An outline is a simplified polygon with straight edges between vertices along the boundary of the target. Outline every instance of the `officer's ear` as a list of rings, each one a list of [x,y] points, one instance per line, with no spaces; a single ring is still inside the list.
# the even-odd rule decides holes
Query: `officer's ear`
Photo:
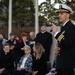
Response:
[[[67,12],[67,18],[71,17],[70,16],[69,12],[68,14]]]

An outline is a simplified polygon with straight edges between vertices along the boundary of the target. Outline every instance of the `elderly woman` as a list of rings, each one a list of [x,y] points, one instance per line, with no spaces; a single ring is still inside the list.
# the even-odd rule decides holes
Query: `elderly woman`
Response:
[[[24,54],[25,52],[24,56],[22,56],[18,64],[17,63],[17,68],[14,72],[13,75],[24,75],[28,73],[31,73],[32,71],[32,55],[30,54],[31,50],[31,48],[27,45],[26,45],[23,50],[24,50]]]

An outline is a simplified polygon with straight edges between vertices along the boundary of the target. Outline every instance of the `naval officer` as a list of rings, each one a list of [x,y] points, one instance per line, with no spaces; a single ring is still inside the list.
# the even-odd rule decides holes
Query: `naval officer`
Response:
[[[56,39],[58,43],[56,50],[59,51],[56,59],[56,68],[57,74],[55,75],[74,75],[74,57],[75,43],[75,26],[70,20],[70,15],[74,13],[73,12],[72,9],[68,6],[64,4],[60,4],[59,7],[59,9],[57,10],[59,21],[62,23],[62,27],[60,31],[59,32],[57,26],[53,24],[51,28],[54,34],[54,36]]]

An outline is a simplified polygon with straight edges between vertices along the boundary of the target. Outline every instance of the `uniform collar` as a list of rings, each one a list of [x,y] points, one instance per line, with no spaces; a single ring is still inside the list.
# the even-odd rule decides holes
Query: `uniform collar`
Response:
[[[66,24],[69,20],[68,20],[62,25],[65,26]]]

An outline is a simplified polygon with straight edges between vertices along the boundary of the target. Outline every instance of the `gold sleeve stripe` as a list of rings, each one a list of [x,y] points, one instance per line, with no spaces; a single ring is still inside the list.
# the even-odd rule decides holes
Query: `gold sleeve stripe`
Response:
[[[64,37],[64,35],[62,33],[58,38],[59,39],[57,39],[60,43],[61,41]]]

